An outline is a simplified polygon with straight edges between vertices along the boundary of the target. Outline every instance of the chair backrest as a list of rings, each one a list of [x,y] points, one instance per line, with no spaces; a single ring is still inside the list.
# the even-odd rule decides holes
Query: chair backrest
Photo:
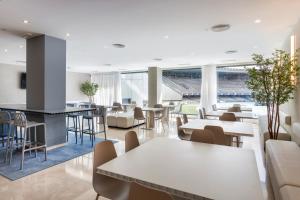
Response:
[[[212,135],[208,133],[203,130],[194,130],[192,133],[190,140],[194,142],[199,142],[203,143],[214,144],[213,140],[213,136]]]
[[[199,108],[199,117],[200,119],[204,119],[204,116],[201,108]]]
[[[187,114],[183,114],[183,122],[184,124],[188,123],[188,119]]]
[[[234,113],[223,113],[219,118],[219,120],[224,121],[237,121],[237,120]]]
[[[131,101],[131,104],[136,105],[136,101]]]
[[[93,168],[93,186],[95,190],[95,191],[99,192],[99,188],[103,188],[103,190],[105,190],[107,186],[107,183],[110,183],[115,180],[114,179],[107,176],[103,175],[97,173],[97,167],[117,157],[117,156],[113,143],[110,141],[102,141],[104,142],[97,143],[94,148]],[[101,187],[98,186],[103,186]]]
[[[112,108],[112,111],[119,112],[119,111],[123,111],[123,109],[121,103],[117,102],[113,102],[113,106],[117,106],[114,108]]]
[[[205,134],[209,134],[212,135],[213,141],[214,144],[230,146],[232,145],[232,136],[226,135],[225,135],[222,127],[216,126],[205,126],[204,130]]]
[[[23,112],[19,112],[15,114],[14,123],[15,126],[22,127],[24,128],[27,127],[27,121],[26,116]]]
[[[239,107],[230,107],[229,109],[228,107],[228,112],[241,112],[241,108]]]
[[[146,187],[134,182],[133,182],[130,184],[130,188],[128,200],[173,200],[173,199],[170,194],[160,191]]]
[[[139,141],[137,135],[135,131],[130,131],[126,133],[125,136],[125,152],[127,152],[139,146]]]
[[[213,104],[212,106],[212,110],[215,111],[217,111],[217,107],[216,104]]]
[[[144,120],[145,119],[142,109],[139,107],[135,107],[134,110],[134,119],[139,120]]]

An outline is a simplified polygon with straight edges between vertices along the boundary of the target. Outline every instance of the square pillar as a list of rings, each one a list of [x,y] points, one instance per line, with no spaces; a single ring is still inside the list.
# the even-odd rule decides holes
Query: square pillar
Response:
[[[149,107],[153,107],[154,104],[162,103],[162,95],[161,91],[162,85],[162,72],[161,68],[157,67],[149,67],[148,70],[148,105]]]

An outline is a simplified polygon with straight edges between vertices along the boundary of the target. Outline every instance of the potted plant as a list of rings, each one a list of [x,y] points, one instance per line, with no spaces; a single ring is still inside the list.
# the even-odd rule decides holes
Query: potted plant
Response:
[[[90,81],[86,81],[80,85],[80,89],[82,93],[83,93],[87,96],[88,96],[90,103],[94,102],[94,98],[93,98],[97,91],[99,87],[99,85],[95,83],[93,83]]]
[[[249,75],[249,79],[246,83],[248,88],[252,91],[253,96],[256,101],[261,104],[266,105],[267,109],[268,129],[270,139],[277,139],[280,125],[279,106],[287,102],[291,99],[293,99],[293,94],[296,88],[296,81],[299,70],[299,67],[297,63],[297,59],[295,57],[291,57],[290,54],[282,50],[277,50],[273,53],[271,58],[266,58],[262,55],[256,54],[253,55],[253,59],[257,66],[247,69]]]

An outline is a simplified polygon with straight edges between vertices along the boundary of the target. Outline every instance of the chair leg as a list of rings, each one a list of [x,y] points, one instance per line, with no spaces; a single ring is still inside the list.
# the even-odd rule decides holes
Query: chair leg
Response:
[[[37,145],[37,138],[36,131],[36,127],[34,127],[34,136],[35,148]],[[37,149],[35,149],[35,157],[37,157]]]
[[[44,123],[44,146],[45,144],[44,152],[45,156],[44,154],[45,158],[45,161],[47,161],[47,149],[46,136],[46,126]]]
[[[93,148],[93,144],[95,139],[94,124],[94,121],[92,117],[92,136],[91,134],[92,138],[92,146]]]
[[[22,141],[22,152],[21,161],[20,170],[23,170],[24,162],[25,147],[25,146],[27,139],[27,135],[26,137],[27,133],[27,128],[24,128],[24,137]]]
[[[68,131],[69,127],[69,116],[67,116],[67,122],[66,135],[67,141],[68,143],[69,130]]]
[[[105,117],[104,115],[103,117],[103,125],[105,137],[105,141],[107,139],[106,130]]]
[[[97,194],[95,200],[98,200],[100,196],[101,195]]]
[[[84,119],[82,116],[82,122],[81,127],[82,125],[81,132],[81,144],[83,144],[83,136],[84,132],[83,134],[84,128]]]
[[[75,140],[77,145],[77,131],[78,127],[76,126],[78,126],[77,121],[77,115],[75,118]]]
[[[8,132],[7,140],[6,143],[7,143],[6,146],[5,159],[5,163],[7,163],[8,155],[8,153],[10,149],[10,140],[13,140],[13,132],[11,130],[11,125],[9,125]]]

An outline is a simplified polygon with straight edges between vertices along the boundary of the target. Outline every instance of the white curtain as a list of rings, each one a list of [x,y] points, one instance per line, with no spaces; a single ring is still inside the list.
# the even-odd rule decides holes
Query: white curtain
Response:
[[[216,66],[214,65],[209,65],[202,67],[202,77],[201,94],[201,98],[200,103],[202,108],[203,107],[207,110],[211,110],[212,106],[212,105],[217,103],[217,77]]]
[[[102,73],[92,74],[91,78],[92,82],[96,83],[99,85],[99,89],[96,95],[95,96],[95,103],[99,105],[111,105],[114,103],[112,102],[117,102],[122,103],[121,88],[121,76],[119,72],[112,72],[108,73]]]

